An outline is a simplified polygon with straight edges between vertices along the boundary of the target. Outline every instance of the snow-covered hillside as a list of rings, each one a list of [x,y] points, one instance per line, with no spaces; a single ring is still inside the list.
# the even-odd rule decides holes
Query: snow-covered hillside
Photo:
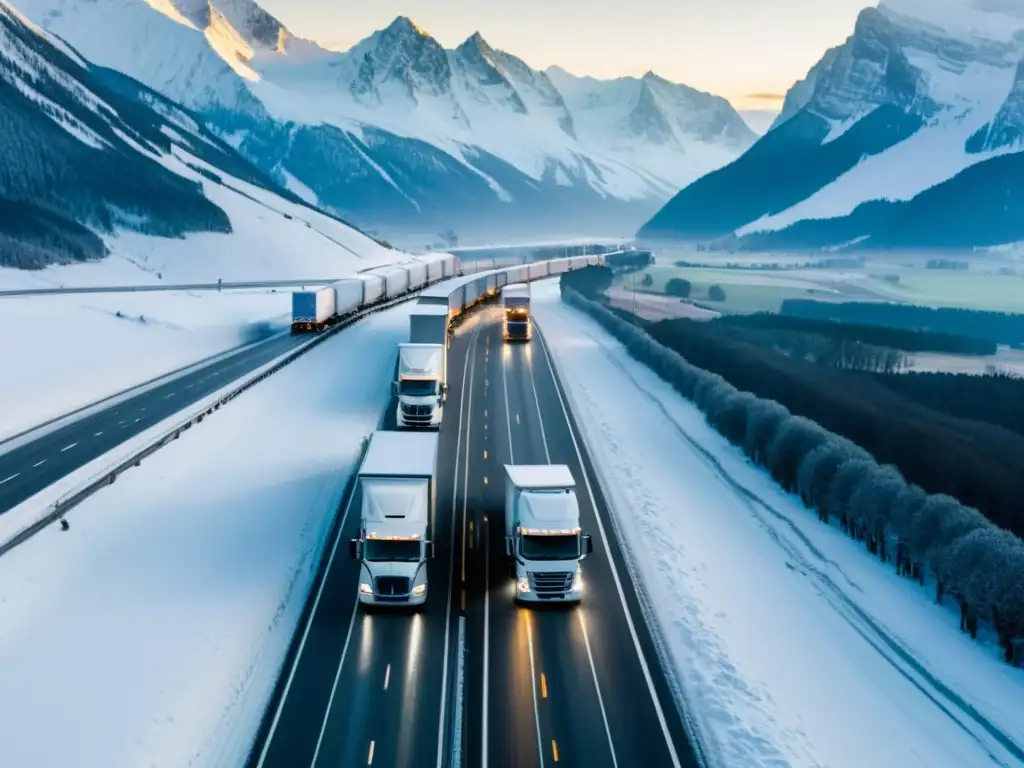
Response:
[[[783,110],[770,132],[736,162],[686,188],[641,230],[644,237],[719,237],[736,231],[742,247],[823,246],[856,241],[861,245],[990,245],[994,201],[974,199],[974,192],[1003,184],[1024,135],[1024,3],[986,0],[883,0],[879,7],[863,10],[850,39],[828,52],[787,95]],[[939,219],[932,200],[962,198],[962,217]],[[1024,179],[1015,185],[1011,179],[992,198],[1016,200],[1024,195]],[[1024,238],[1024,224],[1000,227],[999,238]],[[967,219],[981,216],[986,222],[972,231]],[[1016,202],[1001,214],[1009,221]],[[924,218],[935,220],[931,233]]]
[[[402,255],[312,207],[265,175],[178,105],[124,75],[90,65],[74,51],[28,22],[5,0],[0,0],[0,271],[0,279],[6,287],[45,283],[186,281],[339,276],[371,264],[400,260]],[[16,270],[69,264],[26,273]],[[111,254],[115,259],[96,263]]]
[[[514,56],[494,49],[477,33],[451,51],[403,16],[341,54],[295,37],[250,0],[21,0],[21,7],[33,20],[69,41],[88,58],[128,74],[202,114],[204,121],[263,171],[309,200],[380,232],[448,230],[473,235],[513,233],[528,221],[534,233],[548,235],[581,231],[580,219],[616,234],[645,220],[679,187],[734,158],[756,138],[726,101],[648,76],[640,80],[592,83],[561,73],[536,71]]]

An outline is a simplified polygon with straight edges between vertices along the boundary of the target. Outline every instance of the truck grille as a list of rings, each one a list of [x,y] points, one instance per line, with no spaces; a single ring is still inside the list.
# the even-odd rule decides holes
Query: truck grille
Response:
[[[570,572],[530,572],[529,577],[531,589],[540,599],[564,597],[570,590],[574,574]]]
[[[403,420],[407,426],[430,426],[432,418],[433,406],[429,405],[408,405],[402,404],[402,414]]]
[[[408,600],[410,591],[410,581],[409,577],[389,576],[376,577],[376,594],[379,599],[388,600],[403,601]]]

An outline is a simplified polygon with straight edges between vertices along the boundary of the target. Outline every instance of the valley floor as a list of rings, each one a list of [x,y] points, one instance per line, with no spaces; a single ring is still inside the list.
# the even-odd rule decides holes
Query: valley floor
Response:
[[[831,768],[933,768],[992,765],[1024,766],[1024,720],[1019,715],[1024,698],[1024,673],[1003,663],[994,644],[972,641],[958,630],[958,614],[933,602],[934,591],[902,579],[837,530],[826,526],[709,426],[700,412],[584,315],[562,304],[555,283],[534,287],[535,314],[611,506],[620,543],[630,555],[633,573],[647,598],[648,617],[661,631],[663,660],[712,766],[827,766]]]
[[[332,338],[247,393],[75,509],[67,533],[53,525],[0,559],[0,657],[5,661],[0,698],[0,765],[96,768],[131,765],[219,767],[243,764],[301,615],[331,523],[366,436],[377,428],[388,399],[396,345],[407,332],[409,305],[372,316]]]

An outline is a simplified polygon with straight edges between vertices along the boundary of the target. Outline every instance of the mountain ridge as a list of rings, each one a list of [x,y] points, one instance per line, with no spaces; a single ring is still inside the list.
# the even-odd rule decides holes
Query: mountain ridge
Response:
[[[340,53],[296,37],[250,0],[25,0],[21,3],[34,21],[63,37],[100,64],[123,71],[200,114],[205,123],[278,183],[305,190],[311,201],[377,232],[455,230],[483,235],[508,234],[529,225],[536,235],[566,234],[567,229],[620,235],[634,229],[684,184],[735,158],[757,138],[725,100],[672,84],[652,86],[646,95],[614,81],[588,88],[604,92],[604,110],[594,110],[566,96],[563,89],[588,90],[565,78],[561,84],[509,53],[493,48],[478,32],[450,51],[404,16]]]

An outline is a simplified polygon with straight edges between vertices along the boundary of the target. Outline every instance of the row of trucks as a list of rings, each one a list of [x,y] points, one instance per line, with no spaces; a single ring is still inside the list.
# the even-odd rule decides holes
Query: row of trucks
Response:
[[[361,508],[359,537],[350,541],[350,555],[360,563],[358,597],[362,606],[422,606],[428,598],[427,563],[434,553],[433,532],[435,518],[439,434],[448,387],[447,378],[450,315],[448,305],[419,304],[410,316],[409,341],[398,345],[398,377],[392,388],[397,400],[396,431],[377,431],[372,435],[356,479]],[[578,602],[582,596],[581,561],[593,551],[591,536],[582,532],[575,480],[566,465],[505,465],[504,546],[518,602]],[[530,290],[526,283],[503,287],[503,335],[507,341],[531,339]]]
[[[358,597],[363,606],[422,606],[428,598],[427,563],[434,556],[433,530],[436,517],[437,464],[439,437],[438,432],[378,431],[372,435],[357,478],[361,509],[359,537],[350,541],[350,555],[360,562]],[[581,561],[594,551],[591,536],[582,532],[574,478],[566,465],[505,465],[505,551],[518,602],[580,602],[583,589]]]

